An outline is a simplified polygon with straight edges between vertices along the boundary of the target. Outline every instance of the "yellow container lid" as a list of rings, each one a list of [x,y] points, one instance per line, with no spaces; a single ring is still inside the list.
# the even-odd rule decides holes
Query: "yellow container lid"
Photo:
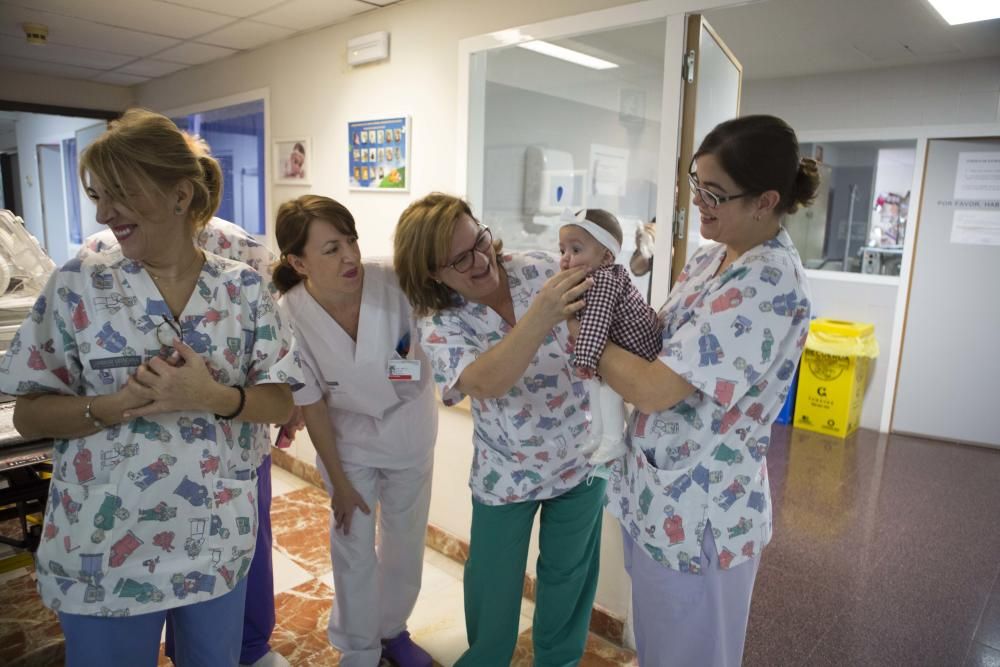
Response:
[[[872,358],[877,357],[879,352],[878,342],[875,337],[873,324],[819,318],[811,321],[805,347],[810,350],[826,354],[841,356],[862,356]]]

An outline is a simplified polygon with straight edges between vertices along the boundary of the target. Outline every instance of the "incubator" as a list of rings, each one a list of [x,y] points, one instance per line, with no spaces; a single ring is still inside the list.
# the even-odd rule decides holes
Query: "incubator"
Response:
[[[0,351],[5,350],[22,322],[27,315],[56,266],[25,227],[22,219],[5,210],[0,209]]]

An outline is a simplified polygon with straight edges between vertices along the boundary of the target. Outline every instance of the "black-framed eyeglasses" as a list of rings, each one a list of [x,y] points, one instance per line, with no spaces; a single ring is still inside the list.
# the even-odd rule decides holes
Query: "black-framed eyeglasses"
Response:
[[[481,223],[477,223],[480,230],[478,233],[473,247],[459,255],[457,259],[446,265],[442,268],[451,268],[460,273],[468,272],[475,265],[475,259],[474,255],[476,252],[485,255],[492,251],[493,243],[492,233],[489,228]]]
[[[175,339],[183,340],[183,335],[180,327],[173,319],[165,316],[161,316],[163,321],[156,327],[156,337],[161,346],[166,347],[172,347]]]
[[[699,195],[707,208],[712,209],[718,208],[718,206],[729,201],[747,196],[753,193],[748,192],[732,195],[719,195],[699,185],[696,174],[694,173],[688,173],[688,179],[693,195]]]

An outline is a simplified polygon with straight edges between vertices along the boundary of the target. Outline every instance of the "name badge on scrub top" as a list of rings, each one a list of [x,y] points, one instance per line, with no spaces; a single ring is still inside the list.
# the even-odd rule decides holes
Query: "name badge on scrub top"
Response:
[[[389,380],[395,382],[407,382],[420,380],[421,365],[419,360],[406,359],[410,346],[410,335],[407,331],[398,342],[392,358],[388,362],[387,367]]]
[[[388,380],[395,382],[419,381],[421,376],[421,364],[420,360],[401,359],[390,359],[387,364],[388,368]]]

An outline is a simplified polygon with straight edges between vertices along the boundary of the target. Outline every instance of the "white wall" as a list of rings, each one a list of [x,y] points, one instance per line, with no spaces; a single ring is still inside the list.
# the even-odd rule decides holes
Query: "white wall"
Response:
[[[801,77],[745,81],[742,109],[744,115],[766,113],[781,116],[802,136],[827,146],[826,140],[850,141],[852,129],[870,139],[870,131],[884,128],[895,132],[891,138],[898,139],[897,128],[906,128],[906,139],[932,136],[941,127],[1000,123],[1000,57],[925,66],[905,67]],[[891,408],[884,400],[888,375],[895,366],[891,358],[893,347],[898,349],[902,331],[897,316],[899,287],[883,279],[867,280],[862,277],[851,279],[811,271],[810,280],[816,315],[874,323],[881,351],[865,401],[861,422],[863,428],[879,429]]]
[[[81,118],[25,113],[18,113],[15,121],[22,202],[22,215],[28,229],[40,242],[44,244],[43,220],[36,145],[49,143],[60,144],[63,139],[74,137],[76,130],[101,122],[91,118]],[[68,225],[65,221],[65,208],[62,212],[63,225],[49,225],[49,253],[58,264],[65,262],[76,247],[70,242]]]
[[[125,110],[132,102],[132,93],[130,88],[88,81],[55,77],[20,71],[0,69],[0,79],[3,83],[2,98],[7,101],[101,110]]]
[[[742,114],[771,113],[781,116],[798,132],[869,128],[991,123],[1000,121],[1000,57],[931,65],[882,69],[801,77],[744,81]]]

